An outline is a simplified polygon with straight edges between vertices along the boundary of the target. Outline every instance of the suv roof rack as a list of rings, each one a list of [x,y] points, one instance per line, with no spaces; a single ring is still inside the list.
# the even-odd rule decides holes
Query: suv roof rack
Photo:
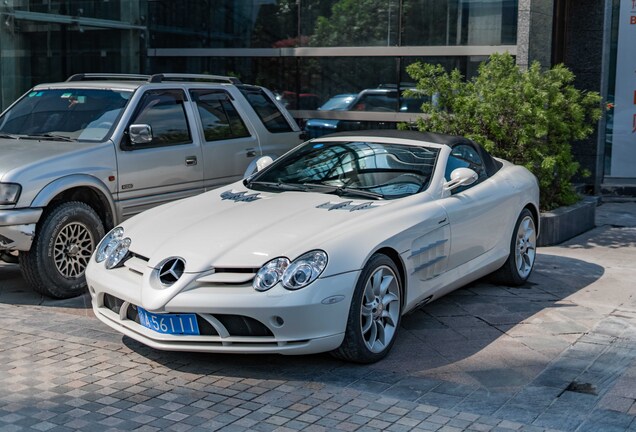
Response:
[[[146,81],[151,77],[149,75],[133,74],[95,73],[82,73],[71,75],[65,82],[85,81],[92,80],[123,80]]]
[[[82,73],[71,75],[65,82],[87,81],[91,80],[140,81],[145,81],[149,83],[160,83],[166,81],[196,81],[215,82],[235,84],[242,84],[238,78],[226,76],[199,74],[189,74],[169,73],[155,74],[151,75],[135,74],[95,73]]]
[[[238,78],[226,76],[201,74],[190,74],[168,73],[164,73],[160,74],[153,74],[148,80],[149,83],[159,83],[165,81],[208,81],[225,83],[236,84],[241,84],[241,82]]]

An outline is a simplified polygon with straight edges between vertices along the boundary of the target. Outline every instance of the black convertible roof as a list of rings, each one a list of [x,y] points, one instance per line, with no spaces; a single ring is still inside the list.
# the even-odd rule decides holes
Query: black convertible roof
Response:
[[[364,130],[344,132],[339,132],[327,135],[323,137],[356,136],[393,138],[414,140],[451,146],[462,143],[473,143],[472,141],[464,137],[437,133],[406,130],[382,129],[377,130]]]

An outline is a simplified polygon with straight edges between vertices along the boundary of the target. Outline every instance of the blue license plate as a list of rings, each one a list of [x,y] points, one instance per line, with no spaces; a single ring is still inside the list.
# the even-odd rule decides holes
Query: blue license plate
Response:
[[[195,314],[157,314],[149,312],[138,306],[137,309],[140,324],[152,330],[163,334],[186,335],[198,335],[200,334]]]

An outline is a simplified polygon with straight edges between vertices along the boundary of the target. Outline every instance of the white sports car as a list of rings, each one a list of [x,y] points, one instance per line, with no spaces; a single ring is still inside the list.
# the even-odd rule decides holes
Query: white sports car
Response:
[[[536,178],[524,168],[490,156],[480,145],[461,137],[409,131],[362,131],[332,135],[308,141],[268,165],[266,158],[258,161],[259,170],[240,182],[144,212],[116,227],[101,241],[86,271],[94,312],[101,321],[128,336],[157,349],[230,353],[263,353],[304,354],[328,351],[343,359],[361,363],[377,361],[387,354],[396,339],[402,314],[494,271],[499,280],[512,285],[524,284],[533,268],[537,235],[539,194]]]

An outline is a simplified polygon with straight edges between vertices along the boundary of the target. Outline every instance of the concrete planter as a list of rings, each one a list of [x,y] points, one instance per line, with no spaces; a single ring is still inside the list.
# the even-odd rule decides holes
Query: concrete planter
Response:
[[[585,197],[578,202],[570,206],[558,208],[548,212],[541,213],[540,218],[540,235],[538,241],[538,246],[545,246],[556,245],[591,229],[595,227],[595,220],[596,208],[599,201],[599,197]]]

